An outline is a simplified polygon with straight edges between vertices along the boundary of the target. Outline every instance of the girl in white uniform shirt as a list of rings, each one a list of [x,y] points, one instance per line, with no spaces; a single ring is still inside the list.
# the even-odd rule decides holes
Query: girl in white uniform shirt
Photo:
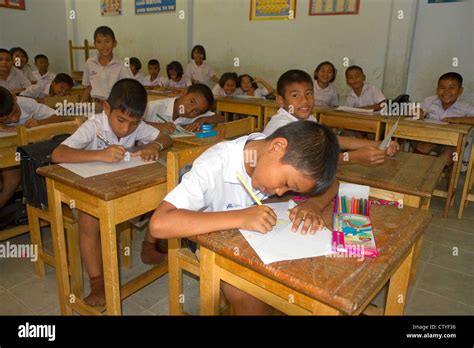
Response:
[[[132,57],[129,62],[130,68],[130,70],[132,74],[132,78],[138,81],[143,84],[145,77],[141,71],[142,67],[141,61],[136,57]]]
[[[173,61],[167,65],[167,73],[168,79],[164,82],[163,87],[176,88],[186,88],[190,86],[191,84],[190,78],[184,75],[183,66],[177,61]]]
[[[241,89],[237,87],[237,74],[233,72],[228,72],[223,74],[219,80],[219,84],[215,86],[212,90],[214,96],[221,96],[219,97],[230,96],[241,95],[242,93]]]
[[[317,66],[314,73],[314,93],[315,105],[330,106],[337,106],[339,102],[339,93],[336,87],[332,84],[336,77],[337,71],[332,63],[328,61],[324,61]]]
[[[191,57],[193,61],[188,64],[185,73],[190,79],[193,84],[200,83],[207,84],[210,88],[212,84],[211,81],[218,83],[219,79],[215,72],[213,68],[208,65],[204,62],[206,59],[206,51],[202,45],[195,45],[192,50]]]
[[[18,69],[23,72],[23,73],[27,79],[31,82],[35,81],[35,79],[32,73],[33,72],[31,67],[28,63],[29,57],[28,59],[28,55],[26,51],[20,47],[15,47],[10,49],[10,52],[12,56],[13,60],[13,65]]]
[[[274,94],[274,88],[264,80],[258,77],[252,78],[249,74],[244,74],[238,77],[237,85],[242,91],[242,95],[253,96],[260,98],[262,98],[269,94]],[[264,87],[259,87],[257,83],[261,83]]]

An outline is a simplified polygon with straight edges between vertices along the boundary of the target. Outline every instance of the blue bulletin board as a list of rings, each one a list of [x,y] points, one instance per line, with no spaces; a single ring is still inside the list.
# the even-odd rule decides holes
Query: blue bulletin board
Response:
[[[135,0],[135,14],[159,13],[172,12],[176,12],[176,0]]]

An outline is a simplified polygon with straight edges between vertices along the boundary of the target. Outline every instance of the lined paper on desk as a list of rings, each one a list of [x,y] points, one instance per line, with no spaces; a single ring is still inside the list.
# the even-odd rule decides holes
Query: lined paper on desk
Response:
[[[309,232],[305,235],[301,235],[301,225],[297,232],[291,232],[292,224],[288,215],[288,202],[283,203],[271,203],[266,205],[274,209],[277,215],[277,222],[272,231],[265,234],[253,231],[239,230],[263,262],[265,264],[281,261],[323,256],[333,253],[331,245],[332,241],[332,232],[326,228],[318,231],[313,236]]]

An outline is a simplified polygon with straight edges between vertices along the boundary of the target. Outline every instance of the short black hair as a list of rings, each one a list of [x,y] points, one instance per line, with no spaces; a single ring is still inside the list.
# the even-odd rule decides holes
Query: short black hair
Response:
[[[71,87],[71,89],[74,85],[74,82],[72,78],[68,74],[62,73],[58,73],[60,74],[57,74],[52,82],[57,83],[65,83]]]
[[[173,70],[176,72],[178,78],[183,76],[184,72],[184,71],[183,67],[180,62],[176,61],[173,61],[169,63],[166,68],[168,77],[170,80],[170,74],[169,72]]]
[[[439,77],[438,84],[443,80],[454,80],[458,82],[460,88],[463,84],[463,77],[459,73],[453,72],[450,72],[446,73]]]
[[[346,79],[348,74],[348,73],[353,70],[357,70],[361,72],[364,76],[364,72],[362,68],[363,67],[361,67],[357,65],[351,65],[353,66],[349,66],[346,70],[345,73]]]
[[[136,57],[131,57],[129,61],[130,65],[134,65],[138,71],[142,69],[142,65],[140,60]]]
[[[10,57],[11,59],[12,57],[12,55],[10,51],[6,49],[2,48],[0,48],[0,53],[4,53],[9,55]]]
[[[329,82],[330,83],[334,82],[336,78],[337,70],[332,62],[328,61],[323,61],[325,62],[321,62],[316,68],[314,72],[314,79],[317,80],[317,74],[321,68],[325,65],[328,65],[332,67],[333,71],[334,72],[333,77]]]
[[[204,84],[199,83],[191,86],[187,88],[187,93],[196,93],[201,94],[205,98],[208,103],[208,107],[207,111],[213,106],[214,102],[214,97],[212,91],[208,86]]]
[[[10,91],[4,87],[0,87],[0,118],[10,114],[13,108],[14,104],[14,99]]]
[[[310,180],[314,181],[315,185],[309,194],[317,196],[325,193],[335,179],[340,149],[336,134],[327,126],[310,121],[299,121],[292,122],[278,129],[265,139],[270,140],[278,138],[284,138],[288,141],[288,145],[285,155],[282,157],[281,162],[292,166],[299,171]]]
[[[13,56],[17,51],[22,52],[25,57],[26,57],[28,63],[29,59],[29,57],[27,53],[23,48],[19,47],[14,47],[10,49],[10,53],[13,58]]]
[[[118,81],[112,87],[109,97],[107,101],[111,109],[110,111],[119,110],[130,115],[131,117],[142,118],[145,112],[147,101],[147,95],[145,87],[138,81],[134,79],[126,78]]]
[[[110,27],[106,26],[99,26],[94,32],[94,41],[96,41],[96,39],[99,34],[105,36],[109,36],[114,40],[112,41],[116,41],[115,35],[113,30]]]
[[[226,82],[226,81],[231,80],[235,81],[237,86],[237,81],[238,75],[234,72],[227,72],[223,74],[222,75],[219,80],[219,85],[222,89],[223,88]]]
[[[148,66],[153,65],[158,65],[156,66],[160,67],[160,64],[158,60],[156,59],[151,59],[150,61],[149,59]]]
[[[294,83],[307,83],[311,85],[311,88],[313,88],[313,81],[310,75],[304,71],[296,69],[288,71],[281,75],[277,82],[277,91],[278,95],[284,97],[285,89],[287,85]]]
[[[201,45],[200,46],[199,44],[194,46],[191,52],[191,59],[195,59],[193,57],[194,52],[197,51],[203,55],[203,60],[206,60],[206,52],[205,48]]]
[[[46,55],[42,54],[39,54],[35,56],[34,59],[35,62],[40,59],[47,59],[45,60],[49,61],[48,57]]]
[[[258,89],[258,85],[250,75],[246,74],[243,74],[239,76],[237,80],[237,87],[241,87],[242,80],[244,77],[248,77],[249,78],[251,82],[252,88],[257,89]]]

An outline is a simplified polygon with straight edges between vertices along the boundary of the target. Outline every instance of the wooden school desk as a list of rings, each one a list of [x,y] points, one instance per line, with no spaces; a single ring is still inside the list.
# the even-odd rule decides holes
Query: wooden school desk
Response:
[[[181,94],[181,91],[176,89],[167,88],[161,87],[155,87],[151,88],[147,88],[148,102],[161,99],[177,97]]]
[[[53,245],[56,262],[56,273],[61,314],[70,315],[73,309],[82,314],[101,314],[97,310],[86,305],[79,296],[75,296],[75,301],[71,303],[71,290],[69,282],[69,275],[61,203],[72,204],[78,209],[98,218],[100,222],[100,233],[104,274],[107,315],[121,315],[121,300],[122,300],[161,276],[167,272],[167,262],[163,263],[152,268],[121,287],[119,281],[119,271],[116,234],[116,225],[155,209],[159,204],[166,193],[166,168],[158,163],[151,164],[88,178],[83,178],[57,165],[39,168],[37,173],[46,177]],[[166,152],[160,155],[166,157]]]
[[[422,121],[417,121],[401,119],[397,128],[394,134],[394,138],[399,138],[411,140],[427,142],[455,147],[458,154],[458,161],[454,162],[451,173],[451,177],[447,191],[435,190],[434,195],[447,198],[443,214],[444,218],[448,216],[449,209],[454,201],[454,197],[459,177],[467,133],[471,127],[467,125],[449,124],[441,124]],[[387,124],[385,128],[386,133],[390,130],[397,118],[383,118],[383,122]]]
[[[375,134],[375,140],[381,140],[383,135],[383,125],[382,121],[383,117],[379,115],[369,115],[333,110],[325,110],[319,113],[319,122],[332,128],[342,128],[348,130],[366,132]]]
[[[16,166],[20,164],[16,161],[15,154],[18,146],[18,142],[17,131],[11,132],[0,132],[0,168],[6,168]]]
[[[217,315],[219,308],[220,281],[224,281],[258,298],[286,314],[301,315],[339,315],[343,314],[358,315],[363,312],[368,314],[403,315],[412,261],[415,247],[431,219],[431,213],[419,209],[408,207],[401,209],[385,206],[374,206],[371,211],[371,219],[373,224],[379,255],[375,258],[366,258],[363,262],[354,258],[332,257],[322,257],[280,262],[264,265],[238,230],[231,230],[200,235],[196,239],[200,246],[200,295],[202,315]],[[373,309],[369,304],[388,280],[389,286],[386,305],[383,311]],[[332,225],[332,206],[323,211],[323,217],[329,229]]]
[[[216,113],[223,112],[225,116],[227,122],[228,120],[227,113],[231,113],[255,116],[257,117],[256,130],[259,131],[263,130],[263,105],[262,105],[265,100],[264,98],[248,98],[226,97],[216,97]]]
[[[217,135],[217,136],[206,138],[199,138],[195,136],[190,136],[173,138],[173,146],[178,145],[199,146],[212,145],[217,143],[223,140],[222,136]]]

